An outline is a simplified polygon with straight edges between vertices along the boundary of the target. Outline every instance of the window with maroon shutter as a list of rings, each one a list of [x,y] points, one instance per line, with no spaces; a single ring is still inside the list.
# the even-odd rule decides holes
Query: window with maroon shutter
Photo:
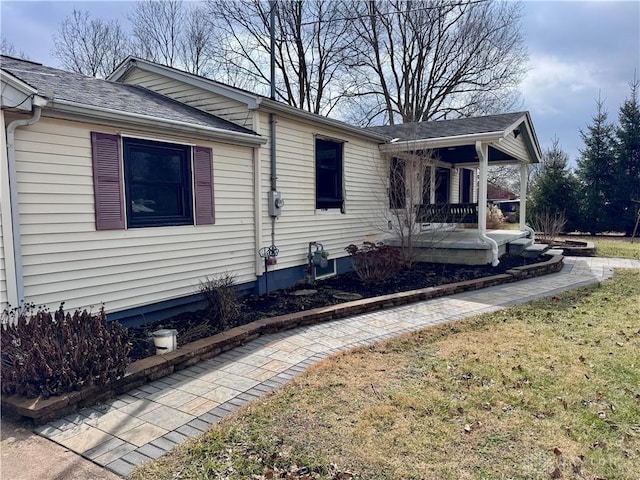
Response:
[[[194,147],[194,165],[195,213],[196,225],[215,224],[215,207],[213,183],[212,149],[203,147]]]
[[[96,230],[125,229],[125,216],[123,202],[123,192],[121,164],[121,141],[119,136],[95,132],[91,132],[95,203]]]
[[[162,142],[91,132],[94,173],[96,225],[97,230],[130,228],[162,226],[194,225],[214,224],[214,206],[212,150],[208,148]]]

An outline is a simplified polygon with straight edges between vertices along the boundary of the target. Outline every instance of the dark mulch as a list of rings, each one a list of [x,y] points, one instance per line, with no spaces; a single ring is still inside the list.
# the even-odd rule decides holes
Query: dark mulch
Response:
[[[135,360],[155,354],[151,333],[159,329],[176,329],[178,333],[178,344],[182,345],[220,332],[233,327],[246,324],[256,320],[344,302],[350,299],[337,298],[333,295],[344,296],[340,294],[355,294],[365,298],[458,282],[504,273],[514,267],[539,262],[539,259],[525,259],[518,257],[503,256],[497,268],[490,265],[477,266],[418,263],[409,270],[404,270],[396,277],[387,281],[378,283],[364,283],[352,272],[321,280],[312,285],[306,284],[297,286],[284,290],[278,290],[263,296],[250,296],[241,300],[240,313],[237,318],[222,325],[218,322],[211,321],[211,313],[206,310],[185,313],[167,320],[129,329],[132,338],[133,348],[131,359]],[[315,292],[302,295],[294,295],[302,290],[315,290]]]

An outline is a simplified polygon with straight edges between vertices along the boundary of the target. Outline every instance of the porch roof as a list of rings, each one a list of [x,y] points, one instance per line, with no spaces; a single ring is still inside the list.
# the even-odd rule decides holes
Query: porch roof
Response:
[[[394,140],[380,147],[383,152],[421,151],[430,150],[435,151],[435,156],[442,162],[452,164],[473,164],[478,162],[474,144],[479,141],[489,145],[489,163],[539,163],[542,155],[529,113],[525,111],[495,115],[447,120],[409,123],[387,126],[369,127],[369,130],[386,135]]]

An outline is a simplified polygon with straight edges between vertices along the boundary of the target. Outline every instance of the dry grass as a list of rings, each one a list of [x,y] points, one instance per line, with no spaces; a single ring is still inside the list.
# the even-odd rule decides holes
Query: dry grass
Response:
[[[305,466],[315,473],[306,478],[421,479],[636,479],[640,468],[640,271],[618,271],[613,279],[602,284],[461,322],[437,327],[368,348],[363,348],[327,359],[280,390],[254,403],[207,434],[186,444],[161,459],[140,468],[134,473],[133,479],[278,478],[274,472]],[[355,477],[337,474],[337,470],[355,472]],[[288,478],[305,478],[303,473]]]
[[[564,238],[570,240],[581,240],[594,242],[596,249],[596,255],[601,257],[616,258],[621,258],[640,259],[640,237],[634,238],[634,243],[631,243],[631,238],[622,236],[592,236],[576,237],[572,236]]]

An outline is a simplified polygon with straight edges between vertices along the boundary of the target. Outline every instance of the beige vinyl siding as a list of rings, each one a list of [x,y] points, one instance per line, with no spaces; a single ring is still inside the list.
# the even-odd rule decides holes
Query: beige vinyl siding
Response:
[[[450,178],[450,203],[460,203],[460,184],[459,186],[460,178],[460,168],[452,168]]]
[[[304,122],[278,114],[276,138],[277,152],[277,186],[285,202],[281,215],[276,222],[276,244],[280,251],[276,270],[305,264],[309,241],[316,241],[322,243],[332,259],[347,256],[344,248],[352,243],[358,244],[373,235],[384,233],[382,227],[386,225],[385,213],[388,205],[386,186],[387,172],[381,165],[378,144],[339,131]],[[317,213],[315,207],[315,135],[343,141],[343,158],[345,209],[346,213]],[[262,196],[266,199],[270,186],[270,172],[269,143],[262,148]],[[271,225],[266,202],[262,206],[263,230],[263,247],[271,244]],[[264,135],[269,131],[269,113],[260,113],[260,133]]]
[[[246,128],[253,129],[253,114],[249,110],[246,104],[179,81],[154,73],[135,68],[127,74],[124,83],[139,85],[195,108],[200,109],[229,121],[233,122]]]
[[[529,158],[529,155],[527,149],[523,140],[523,135],[519,135],[516,139],[513,134],[509,134],[499,143],[498,148],[506,153],[519,160],[524,161]]]
[[[235,272],[238,282],[254,281],[253,172],[253,157],[251,148],[209,142],[193,138],[167,137],[144,131],[137,132],[140,136],[212,147],[213,155],[216,225],[157,227],[96,231],[95,226],[90,132],[119,133],[112,129],[96,125],[48,119],[43,119],[36,125],[16,131],[16,149],[25,293],[26,301],[55,306],[63,300],[69,308],[106,305],[107,311],[115,311],[190,295],[205,276],[226,271]]]

